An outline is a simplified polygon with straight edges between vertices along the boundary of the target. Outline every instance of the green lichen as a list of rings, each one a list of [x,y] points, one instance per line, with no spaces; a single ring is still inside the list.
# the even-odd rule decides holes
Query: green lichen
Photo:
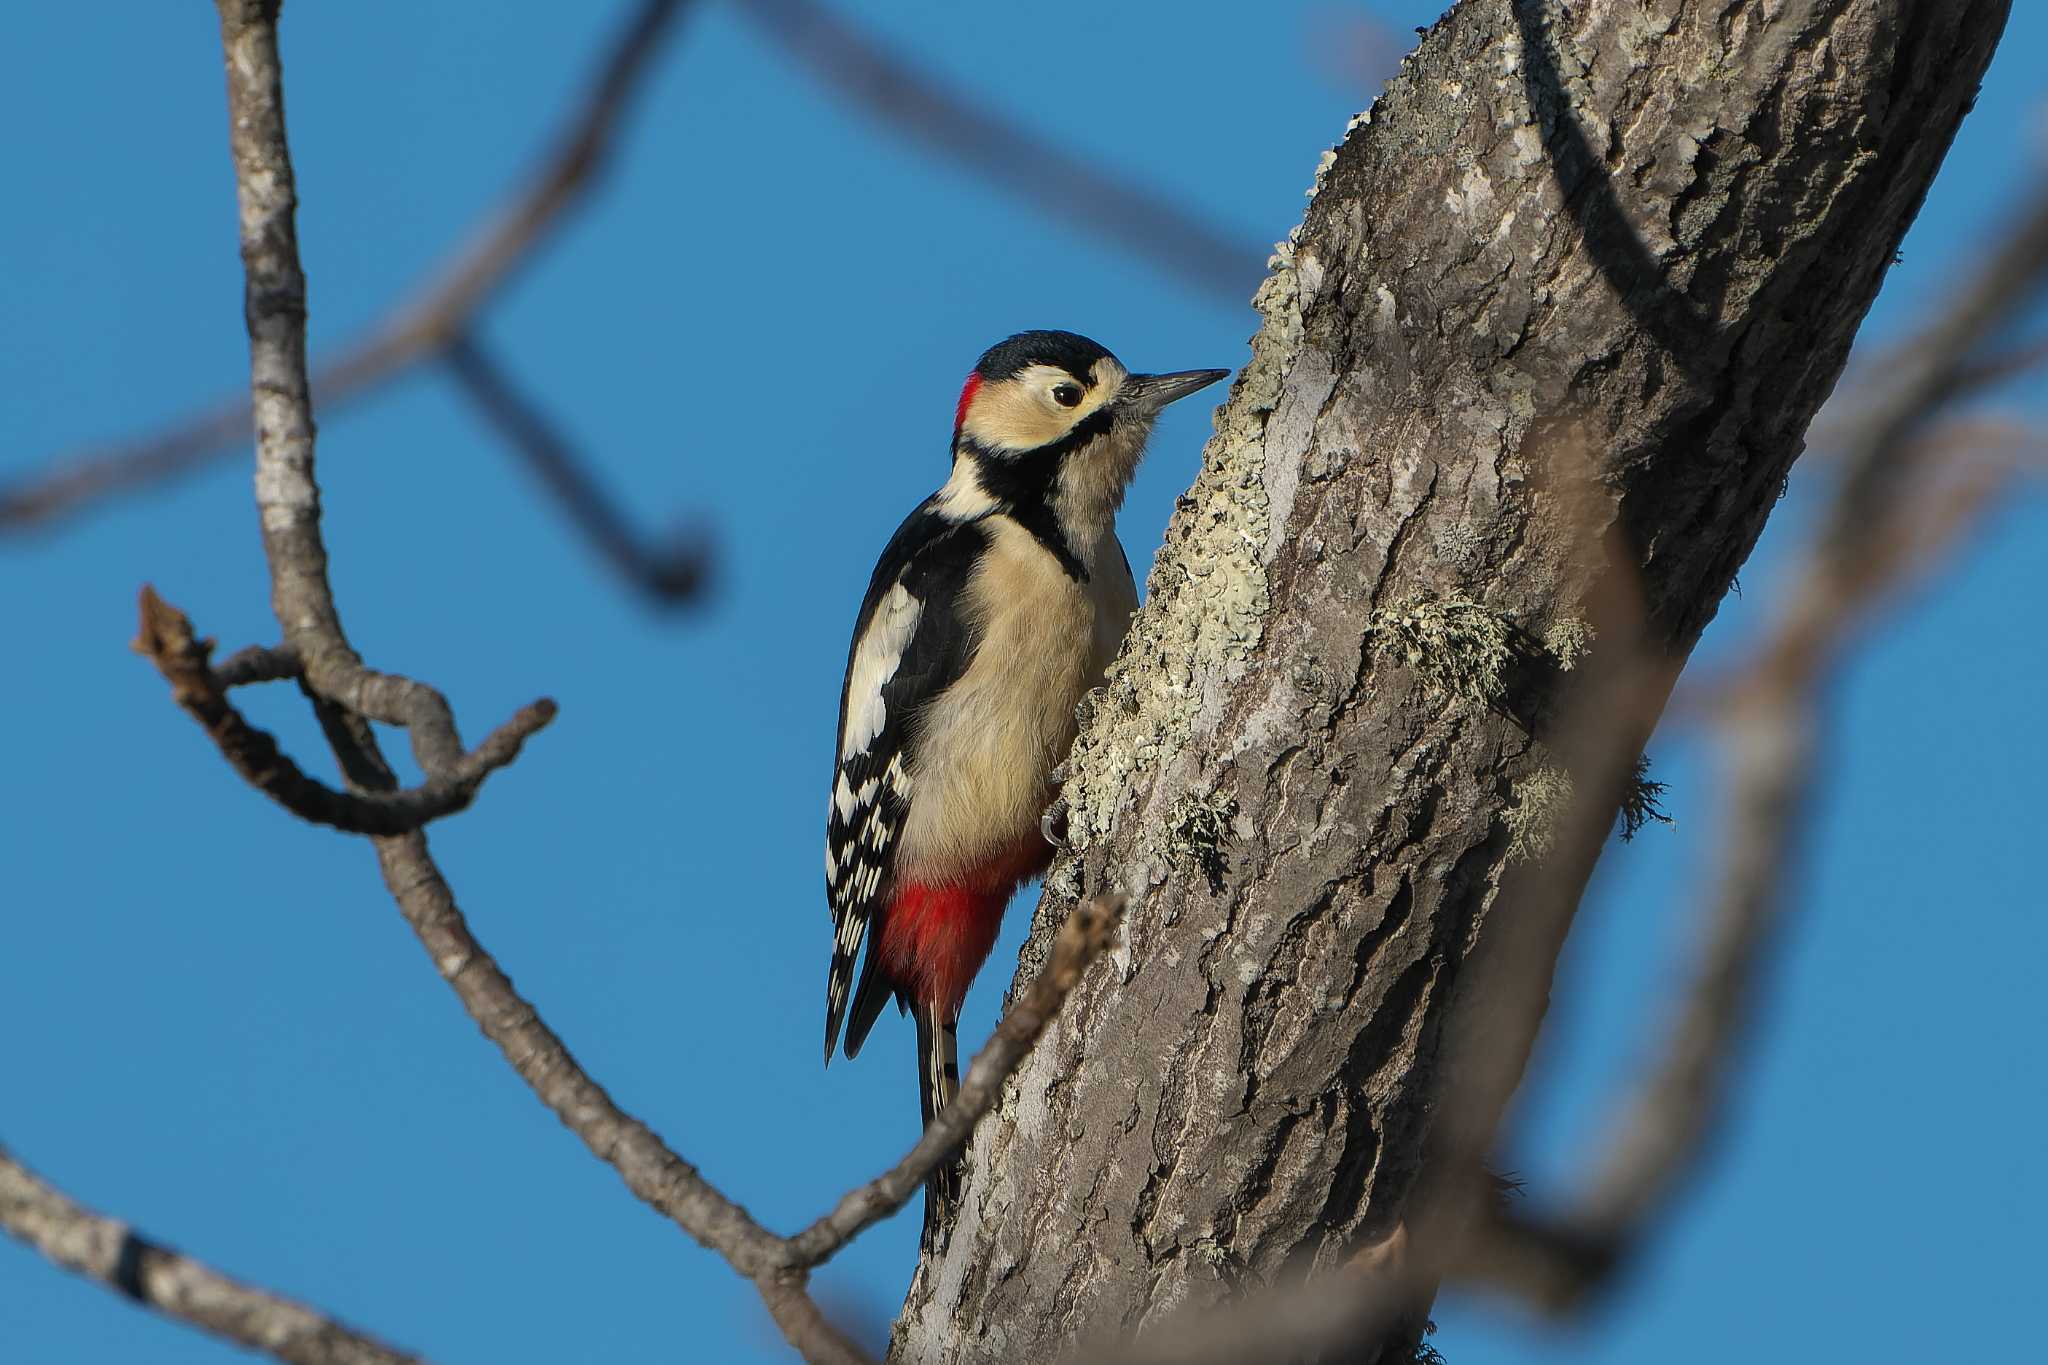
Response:
[[[1368,628],[1381,649],[1392,653],[1421,676],[1434,694],[1463,697],[1487,706],[1502,700],[1506,690],[1506,671],[1513,659],[1514,629],[1503,617],[1478,602],[1462,597],[1420,597],[1376,611]]]
[[[1230,866],[1227,845],[1231,837],[1231,824],[1240,809],[1234,799],[1213,791],[1205,795],[1184,794],[1176,802],[1170,816],[1170,831],[1165,852],[1177,866],[1191,865],[1203,874],[1212,895],[1221,895]]]
[[[1540,861],[1548,855],[1554,845],[1557,829],[1571,800],[1573,786],[1570,777],[1562,770],[1546,766],[1537,769],[1514,786],[1514,804],[1501,815],[1510,837],[1506,855],[1510,863],[1523,860]]]

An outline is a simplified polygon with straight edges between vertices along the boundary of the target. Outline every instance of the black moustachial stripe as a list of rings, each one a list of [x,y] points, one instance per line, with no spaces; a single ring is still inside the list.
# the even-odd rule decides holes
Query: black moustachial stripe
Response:
[[[1077,582],[1088,582],[1088,571],[1067,539],[1050,504],[1061,465],[1068,456],[1093,441],[1108,436],[1116,418],[1107,405],[1089,414],[1058,440],[1022,453],[997,452],[967,436],[962,438],[957,448],[961,457],[973,460],[981,488],[1002,505],[1002,510],[1030,532],[1056,558],[1066,573]]]

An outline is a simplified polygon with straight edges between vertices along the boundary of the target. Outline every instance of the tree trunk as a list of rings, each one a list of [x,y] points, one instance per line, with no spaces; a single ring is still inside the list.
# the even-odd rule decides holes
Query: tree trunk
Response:
[[[1593,820],[1558,820],[1575,769],[1557,735],[1630,633],[1672,661],[1688,654],[1752,546],[1975,89],[2007,17],[2002,0],[1469,0],[1444,17],[1319,172],[1309,212],[1256,298],[1263,319],[1192,490],[1176,512],[1123,660],[1085,718],[1066,789],[1070,851],[1048,882],[1020,981],[1077,895],[1119,886],[1137,893],[1125,946],[1091,974],[971,1145],[964,1209],[947,1249],[921,1266],[891,1348],[897,1362],[1052,1361],[1074,1340],[1342,1261],[1402,1221],[1443,1132],[1450,1054],[1472,1091],[1472,1142],[1484,1143],[1521,1072],[1568,914],[1613,819],[1612,785],[1592,793]],[[1505,1031],[1467,1024],[1463,1011],[1488,955],[1534,970],[1531,998]],[[1662,699],[1605,720],[1615,746],[1632,759]],[[1629,621],[1598,605],[1619,580],[1640,608]],[[1528,907],[1548,894],[1562,909],[1550,922]]]

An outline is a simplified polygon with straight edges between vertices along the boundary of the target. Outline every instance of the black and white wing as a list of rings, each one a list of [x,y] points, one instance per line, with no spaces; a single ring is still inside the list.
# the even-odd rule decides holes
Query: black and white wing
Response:
[[[844,1019],[847,1057],[855,1056],[893,987],[877,973],[878,952],[870,945],[849,1021],[847,1011],[856,962],[865,943],[876,938],[891,895],[898,838],[913,795],[908,746],[912,720],[922,706],[963,674],[973,654],[973,632],[962,616],[961,592],[986,542],[982,527],[941,517],[926,504],[904,521],[881,556],[857,620],[843,689],[827,824],[826,889],[836,931],[829,973],[825,1053],[828,1063]]]

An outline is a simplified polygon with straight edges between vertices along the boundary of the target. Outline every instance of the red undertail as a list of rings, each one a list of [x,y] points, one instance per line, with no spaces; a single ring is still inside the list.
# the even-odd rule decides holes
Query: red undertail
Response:
[[[884,921],[879,945],[882,968],[914,1004],[930,1011],[935,1022],[953,1022],[970,984],[988,955],[999,931],[1003,910],[1016,884],[995,891],[959,886],[933,886],[911,883],[900,885]]]
[[[1023,881],[1043,871],[1053,850],[1035,835],[1012,855],[970,878],[936,883],[919,880],[914,874],[901,876],[884,920],[878,945],[882,970],[912,1005],[928,1007],[935,1023],[953,1024],[969,986],[994,946],[1006,904]]]

